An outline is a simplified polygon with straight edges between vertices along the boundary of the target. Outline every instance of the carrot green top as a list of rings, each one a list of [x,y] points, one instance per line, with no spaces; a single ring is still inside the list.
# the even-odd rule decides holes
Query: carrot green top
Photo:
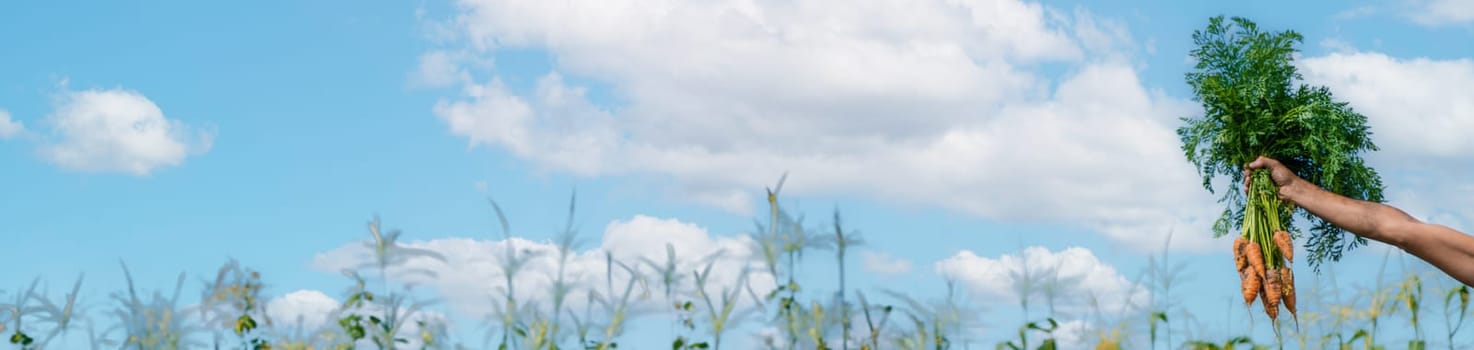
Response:
[[[1197,62],[1194,70],[1186,74],[1186,80],[1204,109],[1202,115],[1181,118],[1185,124],[1177,129],[1187,159],[1196,166],[1206,189],[1213,193],[1212,179],[1220,175],[1227,176],[1229,188],[1218,200],[1227,206],[1213,227],[1216,237],[1236,231],[1243,219],[1246,199],[1242,190],[1242,173],[1246,164],[1261,155],[1278,159],[1302,178],[1330,191],[1355,199],[1383,202],[1383,185],[1377,172],[1364,163],[1362,153],[1377,150],[1371,139],[1366,117],[1353,111],[1347,103],[1335,101],[1327,87],[1305,85],[1293,63],[1296,46],[1304,38],[1294,31],[1262,32],[1252,21],[1237,17],[1227,20],[1221,16],[1210,19],[1208,27],[1192,34],[1196,47],[1190,54]],[[1344,239],[1346,231],[1299,209],[1299,214],[1310,222],[1312,234],[1305,240],[1311,266],[1317,270],[1325,259],[1338,260],[1346,250],[1366,243],[1364,238]],[[1301,236],[1291,225],[1294,213],[1286,211],[1282,221],[1293,235]]]

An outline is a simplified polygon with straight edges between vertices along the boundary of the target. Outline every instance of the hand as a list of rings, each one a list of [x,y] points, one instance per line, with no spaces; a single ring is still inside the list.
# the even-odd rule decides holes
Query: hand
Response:
[[[1303,180],[1299,178],[1296,174],[1277,160],[1268,157],[1260,156],[1248,165],[1247,169],[1243,172],[1246,195],[1248,193],[1249,185],[1251,181],[1251,171],[1255,169],[1269,169],[1271,178],[1279,190],[1279,195],[1280,199],[1289,201],[1286,197],[1287,189],[1292,186]]]

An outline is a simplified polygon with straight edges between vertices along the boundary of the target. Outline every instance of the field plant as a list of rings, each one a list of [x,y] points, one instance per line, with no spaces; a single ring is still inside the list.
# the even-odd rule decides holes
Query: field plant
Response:
[[[244,268],[236,260],[232,259],[220,268],[214,281],[206,282],[199,316],[208,324],[231,329],[235,336],[240,338],[239,348],[258,350],[271,348],[270,340],[261,334],[260,326],[269,326],[273,323],[265,311],[265,301],[261,296],[264,286],[259,272]],[[224,346],[220,332],[214,332],[214,347],[218,348]]]
[[[1149,300],[1125,300],[1125,306],[1103,310],[1100,298],[1091,295],[1089,311],[1056,307],[1077,296],[1062,291],[1083,280],[1058,265],[1040,265],[1027,259],[1009,275],[1017,299],[989,305],[976,305],[955,279],[945,279],[945,293],[937,298],[919,298],[897,288],[853,288],[847,276],[850,250],[865,243],[835,209],[831,222],[810,226],[783,206],[782,179],[767,194],[768,211],[754,223],[749,251],[682,252],[666,242],[662,257],[619,258],[618,252],[581,253],[572,196],[566,220],[550,241],[553,248],[538,250],[523,245],[498,202],[490,205],[500,227],[499,244],[485,252],[501,273],[484,295],[493,302],[479,349],[553,350],[557,349],[606,350],[635,348],[623,336],[629,326],[661,328],[668,323],[671,350],[731,349],[735,339],[769,349],[895,349],[934,350],[983,348],[1033,350],[1068,348],[1123,349],[1273,349],[1277,348],[1382,349],[1395,342],[1400,349],[1457,348],[1470,342],[1459,338],[1470,308],[1469,287],[1404,270],[1401,279],[1382,279],[1388,271],[1385,259],[1376,284],[1355,291],[1337,287],[1334,270],[1314,277],[1302,290],[1309,310],[1292,336],[1256,340],[1247,333],[1206,332],[1178,301],[1187,265],[1164,252],[1152,255],[1134,287],[1151,293]],[[0,294],[0,326],[10,349],[69,349],[83,343],[94,349],[462,349],[472,336],[451,334],[445,307],[422,285],[439,277],[430,267],[447,262],[445,256],[413,243],[401,243],[402,231],[385,229],[377,217],[367,223],[368,238],[359,243],[368,259],[342,272],[348,287],[323,327],[305,328],[302,320],[273,320],[267,306],[275,287],[265,281],[269,276],[231,258],[203,281],[198,300],[184,298],[185,273],[169,289],[146,293],[137,288],[127,265],[121,265],[127,288],[110,294],[105,305],[88,304],[82,293],[84,275],[52,294],[40,278]],[[568,269],[575,259],[601,259],[602,276],[586,278]],[[805,257],[830,252],[835,269],[801,271]],[[1024,317],[1001,322],[984,307],[1016,305]],[[1412,338],[1387,340],[1377,332],[1388,327],[1411,330]],[[527,272],[549,282],[544,289],[526,289]],[[1443,330],[1425,329],[1427,315],[1442,316]],[[717,270],[733,260],[749,263],[732,274]],[[1235,315],[1242,306],[1227,292],[1222,295]],[[808,281],[831,279],[839,287],[827,290]],[[1083,329],[1066,328],[1068,322],[1084,322]],[[984,329],[985,318],[1003,325]],[[773,284],[753,282],[768,277]]]
[[[1466,285],[1459,285],[1454,287],[1450,287],[1443,298],[1443,304],[1441,310],[1445,324],[1446,334],[1446,339],[1450,350],[1454,349],[1455,337],[1464,324],[1466,316],[1469,312],[1470,288]]]
[[[1172,293],[1173,289],[1186,281],[1186,272],[1187,265],[1181,262],[1175,264],[1171,262],[1169,249],[1173,233],[1169,231],[1165,239],[1160,255],[1149,256],[1146,275],[1153,298],[1150,310],[1147,316],[1149,342],[1153,349],[1157,348],[1159,328],[1162,332],[1163,339],[1165,344],[1173,344],[1171,322],[1172,311],[1179,306]],[[1191,315],[1184,310],[1179,316],[1184,319],[1190,319]]]

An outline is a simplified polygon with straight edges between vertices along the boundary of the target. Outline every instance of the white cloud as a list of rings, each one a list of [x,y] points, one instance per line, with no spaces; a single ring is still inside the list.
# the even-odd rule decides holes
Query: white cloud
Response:
[[[10,113],[5,110],[0,110],[0,140],[4,140],[16,136],[25,130],[24,125],[20,122],[12,119]]]
[[[1381,171],[1387,184],[1389,202],[1420,218],[1467,231],[1474,216],[1474,188],[1465,181],[1470,173],[1474,173],[1474,164],[1468,161],[1474,154],[1474,140],[1467,132],[1474,129],[1474,97],[1462,92],[1474,90],[1474,59],[1443,60],[1394,58],[1382,53],[1350,51],[1301,59],[1300,65],[1307,82],[1329,87],[1339,100],[1347,101],[1357,111],[1367,116],[1374,140],[1381,149],[1368,156],[1369,162]]]
[[[1383,11],[1378,6],[1372,5],[1360,5],[1354,7],[1348,8],[1339,12],[1332,16],[1335,19],[1344,21],[1357,19],[1373,15]]]
[[[900,275],[910,272],[912,268],[912,262],[903,258],[893,256],[885,252],[870,250],[861,251],[862,265],[865,271],[881,275],[890,276]]]
[[[1474,23],[1474,2],[1463,0],[1406,0],[1409,10],[1406,15],[1417,23],[1427,26],[1438,26]]]
[[[565,279],[573,290],[566,303],[574,310],[583,310],[589,290],[601,295],[620,294],[631,279],[620,267],[607,265],[605,252],[609,253],[618,261],[636,266],[644,281],[636,284],[631,302],[640,310],[665,310],[664,288],[655,269],[641,262],[644,258],[662,265],[666,260],[666,244],[671,245],[676,253],[677,284],[672,288],[677,297],[694,295],[692,272],[705,268],[703,257],[713,257],[708,293],[718,293],[724,288],[734,287],[744,268],[751,269],[748,279],[755,293],[765,293],[776,285],[752,254],[753,241],[746,236],[732,237],[711,236],[704,228],[672,219],[636,216],[628,220],[617,220],[608,225],[597,248],[572,250],[564,269]],[[551,293],[558,268],[558,246],[548,242],[535,242],[515,237],[509,240],[483,240],[463,238],[450,238],[408,243],[411,247],[428,249],[444,255],[447,260],[444,264],[421,258],[407,260],[405,268],[420,268],[437,272],[438,278],[432,281],[392,272],[398,278],[425,283],[436,288],[453,308],[468,315],[480,317],[493,312],[493,297],[500,299],[505,288],[505,276],[499,264],[509,244],[520,253],[534,256],[513,279],[518,300],[535,302],[545,308],[551,301]],[[368,260],[370,252],[357,241],[320,254],[314,258],[313,265],[318,270],[336,271],[357,266]]]
[[[271,299],[266,306],[267,314],[275,324],[282,326],[286,329],[292,329],[299,325],[305,330],[314,330],[326,324],[328,318],[340,305],[338,301],[320,291],[314,290],[297,290],[275,298]]]
[[[475,101],[467,103],[449,103],[442,101],[436,105],[435,112],[450,128],[452,133],[469,139],[472,146],[485,144],[502,147],[520,156],[537,159],[550,166],[586,175],[597,175],[602,171],[600,163],[605,161],[605,150],[614,148],[618,137],[612,116],[588,103],[584,97],[586,89],[564,85],[562,78],[555,73],[539,79],[535,100],[529,101],[513,94],[498,80],[484,85],[468,84],[464,90]]]
[[[455,19],[465,50],[487,52],[509,47],[547,50],[558,62],[531,93],[519,94],[497,78],[464,84],[462,96],[439,101],[434,110],[455,135],[466,137],[472,146],[495,146],[543,167],[588,176],[631,174],[670,178],[670,188],[692,199],[741,213],[751,212],[751,190],[767,185],[779,173],[790,171],[789,194],[859,193],[883,200],[930,204],[1003,220],[1062,222],[1094,228],[1122,241],[1161,240],[1169,226],[1207,228],[1217,211],[1181,153],[1174,131],[1179,116],[1194,112],[1192,105],[1143,86],[1128,57],[1135,45],[1120,21],[1015,0],[898,2],[886,0],[755,3],[742,1],[662,2],[603,1],[582,3],[502,0],[464,0]],[[584,87],[569,85],[563,73],[606,83],[621,102],[616,108],[592,103]],[[1206,231],[1176,241],[1179,247],[1209,248]],[[1046,62],[1070,66],[1057,81],[1039,67]]]
[[[167,119],[161,109],[146,97],[135,91],[120,89],[100,90],[64,91],[55,110],[46,120],[57,139],[41,147],[41,154],[48,160],[64,168],[81,171],[122,172],[143,176],[161,167],[180,165],[190,154],[201,154],[209,150],[212,135],[202,131],[196,131],[176,120]]]
[[[1350,102],[1351,106],[1368,117],[1377,141],[1385,152],[1408,156],[1429,156],[1455,158],[1474,156],[1474,138],[1469,137],[1468,130],[1474,130],[1474,97],[1461,92],[1474,90],[1474,60],[1399,59],[1380,53],[1348,52],[1301,59],[1301,66],[1306,80],[1311,83],[1328,86],[1339,99]]]
[[[1003,255],[997,258],[980,257],[970,251],[965,250],[934,264],[935,270],[940,274],[956,280],[976,296],[984,300],[1004,300],[1016,302],[1026,290],[1033,306],[1045,306],[1048,293],[1052,293],[1056,309],[1061,315],[1089,311],[1092,298],[1096,299],[1101,310],[1108,313],[1129,310],[1131,306],[1144,305],[1151,300],[1149,291],[1128,280],[1113,267],[1101,261],[1088,248],[1072,247],[1054,253],[1043,247],[1028,247],[1018,254]]]
[[[419,59],[419,68],[411,77],[411,85],[436,87],[441,86],[446,86],[469,79],[468,73],[460,69],[448,52],[442,51],[432,51],[421,55]]]
[[[1343,53],[1354,52],[1355,50],[1354,46],[1348,42],[1337,38],[1327,38],[1320,41],[1320,46],[1332,52]]]
[[[1085,320],[1060,320],[1058,327],[1053,333],[1060,348],[1075,349],[1086,349],[1091,348],[1091,341],[1099,339],[1092,333],[1096,331]]]
[[[479,59],[470,53],[455,51],[430,51],[420,55],[418,69],[410,74],[410,86],[421,87],[442,87],[471,82],[471,71],[488,69],[493,65],[490,59]]]

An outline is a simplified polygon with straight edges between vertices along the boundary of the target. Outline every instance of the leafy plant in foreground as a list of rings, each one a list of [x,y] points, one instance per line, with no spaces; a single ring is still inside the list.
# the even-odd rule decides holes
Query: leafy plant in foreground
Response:
[[[259,272],[243,268],[233,258],[218,270],[215,280],[205,285],[204,306],[200,308],[202,319],[207,319],[206,323],[221,325],[231,329],[236,336],[241,338],[243,349],[263,350],[272,348],[270,341],[256,330],[261,326],[269,326],[272,322],[266,315],[261,295],[264,285],[261,280]],[[219,338],[215,346],[219,347]]]
[[[1190,341],[1184,344],[1184,347],[1193,350],[1234,350],[1240,345],[1246,346],[1250,349],[1256,350],[1269,348],[1263,345],[1254,344],[1250,338],[1241,336],[1230,339],[1220,345],[1209,341]]]
[[[1162,246],[1160,257],[1153,255],[1149,256],[1146,275],[1153,297],[1151,301],[1151,311],[1148,316],[1149,339],[1152,348],[1156,348],[1159,320],[1165,331],[1165,344],[1172,344],[1172,328],[1169,320],[1169,315],[1178,304],[1177,300],[1173,298],[1172,293],[1174,287],[1185,282],[1187,265],[1183,262],[1171,263],[1170,248],[1174,232],[1169,230]],[[1180,315],[1188,319],[1192,316],[1184,310]]]
[[[1470,288],[1466,285],[1461,284],[1450,289],[1445,295],[1443,299],[1443,308],[1446,327],[1446,334],[1449,350],[1453,349],[1455,336],[1465,322],[1465,316],[1469,313],[1470,297]],[[1457,303],[1457,309],[1453,308],[1455,300]]]
[[[337,311],[337,323],[349,339],[336,345],[341,349],[354,349],[361,340],[366,340],[380,349],[395,349],[412,343],[412,339],[400,336],[420,310],[434,301],[411,301],[412,284],[406,285],[403,292],[393,290],[390,280],[390,269],[394,268],[397,274],[414,278],[437,278],[436,273],[428,269],[402,266],[412,259],[419,258],[445,263],[445,256],[427,249],[404,246],[398,242],[403,231],[382,229],[380,219],[376,216],[366,225],[372,239],[363,243],[373,253],[373,260],[356,268],[343,271],[345,275],[354,280],[355,285],[349,292],[346,300]],[[381,293],[376,294],[371,291],[369,285],[357,270],[361,269],[375,269],[380,281]],[[421,334],[421,346],[425,347],[438,340]],[[424,322],[423,318],[414,323]]]
[[[8,343],[20,346],[23,349],[30,349],[35,343],[35,339],[24,331],[23,322],[25,316],[30,313],[34,312],[36,308],[27,306],[35,291],[40,281],[39,277],[32,281],[29,287],[24,289],[24,292],[18,293],[15,297],[14,302],[9,304],[0,304],[0,316],[8,315],[9,321],[13,330],[11,334],[8,338]],[[3,327],[3,323],[0,323],[0,327]]]
[[[500,268],[504,277],[505,287],[502,291],[503,296],[502,303],[494,303],[495,309],[493,316],[502,324],[500,345],[496,348],[500,350],[519,348],[522,338],[529,338],[529,331],[518,318],[519,311],[526,309],[517,303],[515,283],[515,277],[536,254],[529,251],[520,251],[515,248],[515,244],[507,218],[498,204],[492,199],[491,204],[499,222],[503,235],[505,250],[503,255],[498,256]]]
[[[710,327],[710,331],[713,336],[713,349],[720,350],[724,333],[730,329],[742,286],[746,285],[749,271],[745,269],[738,276],[736,284],[724,288],[719,292],[717,301],[713,301],[712,295],[706,289],[715,262],[708,262],[702,271],[692,273],[696,282],[698,296],[706,307],[707,322]]]
[[[1419,320],[1419,314],[1421,307],[1423,292],[1421,279],[1415,274],[1409,274],[1407,278],[1401,283],[1397,298],[1408,313],[1409,318],[1414,334],[1414,338],[1408,342],[1408,350],[1422,350],[1427,348],[1427,342],[1423,339],[1424,335]]]
[[[836,207],[833,216],[833,225],[835,236],[833,241],[835,249],[838,268],[839,288],[837,295],[838,299],[839,317],[841,329],[841,349],[848,350],[851,333],[852,319],[851,313],[852,309],[846,298],[846,285],[845,274],[846,252],[849,248],[865,243],[856,232],[846,233],[842,226],[839,211]]]
[[[1024,350],[1029,350],[1028,332],[1033,331],[1040,331],[1050,336],[1041,341],[1040,345],[1034,349],[1041,350],[1052,350],[1057,349],[1057,341],[1052,337],[1052,333],[1059,328],[1059,324],[1052,318],[1048,318],[1043,321],[1030,322],[1019,329],[1017,342],[1011,340],[998,344],[997,349]]]
[[[131,349],[171,350],[197,348],[207,345],[191,337],[204,329],[200,325],[190,321],[187,317],[191,310],[179,306],[179,297],[185,281],[185,274],[181,273],[172,294],[168,297],[157,291],[148,299],[142,298],[135,287],[131,274],[126,265],[121,264],[127,284],[126,291],[113,294],[113,298],[119,305],[112,313],[118,322],[115,328],[123,331],[123,347]]]
[[[861,309],[867,326],[867,335],[868,343],[861,345],[861,350],[872,350],[881,348],[879,340],[885,329],[885,326],[894,307],[887,305],[871,305],[863,292],[857,292],[857,296],[860,302]]]

